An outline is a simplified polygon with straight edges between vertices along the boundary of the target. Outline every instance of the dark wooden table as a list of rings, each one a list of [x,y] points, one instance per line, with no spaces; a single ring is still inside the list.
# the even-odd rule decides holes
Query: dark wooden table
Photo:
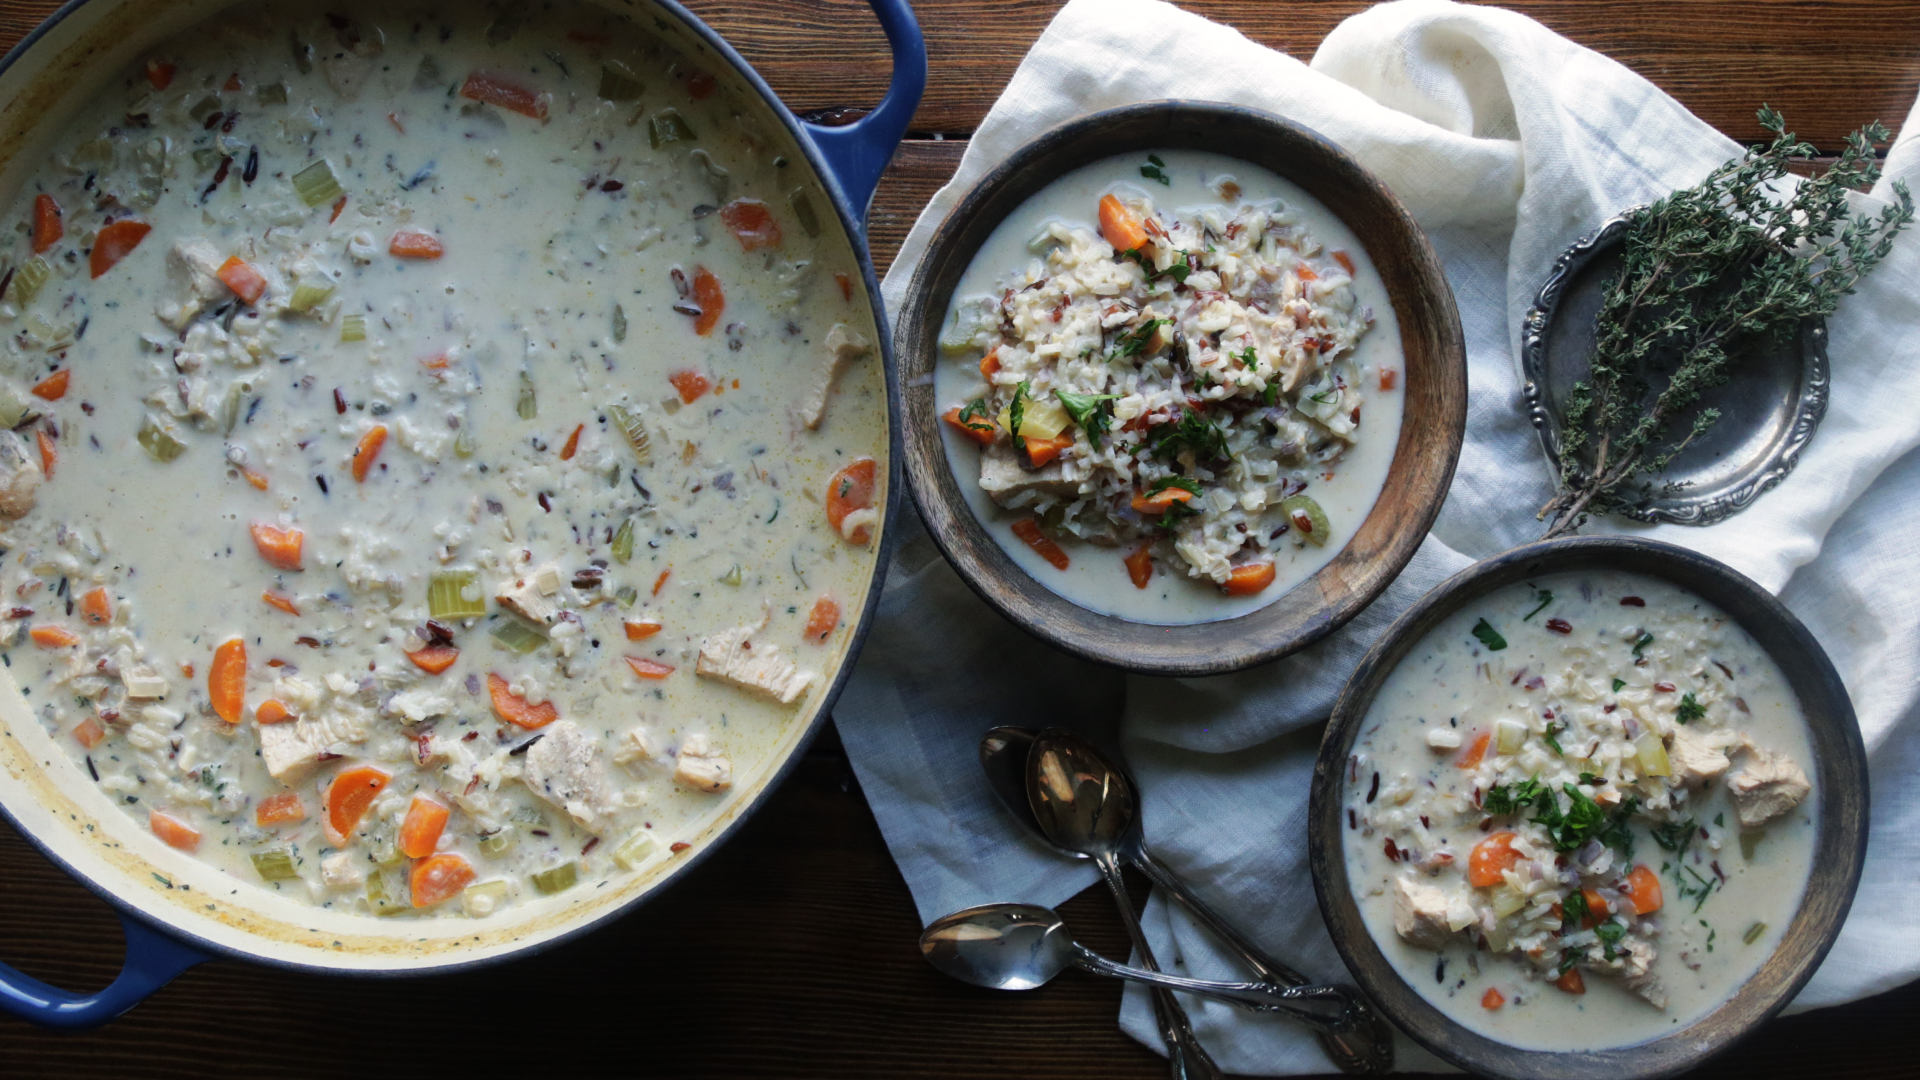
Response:
[[[916,955],[917,916],[831,728],[788,782],[728,846],[660,898],[617,925],[534,958],[463,976],[381,981],[314,977],[236,963],[205,964],[101,1032],[61,1035],[0,1018],[0,1073],[10,1076],[644,1075],[666,1077],[1164,1077],[1164,1064],[1117,1029],[1118,984],[1070,976],[1034,994],[1002,995],[966,988],[935,974]],[[1641,73],[1737,140],[1761,137],[1752,112],[1763,100],[1783,110],[1795,131],[1832,153],[1846,132],[1875,117],[1897,128],[1920,82],[1920,3],[1873,0],[1586,0],[1538,0],[1510,5]],[[970,134],[1059,4],[1051,0],[916,0],[933,62],[926,100],[872,208],[872,249],[883,273],[920,207],[952,172]],[[887,82],[884,40],[858,0],[690,0],[690,7],[729,37],[798,112],[873,103]],[[86,991],[109,983],[121,963],[120,932],[108,909],[0,824],[0,959],[59,986]],[[1912,1020],[1920,1011],[1919,983],[1868,1001],[1774,1023],[1698,1075],[1756,1078],[1914,1076]],[[1332,26],[1365,5],[1354,0],[1208,0],[1182,4],[1304,59]],[[1124,954],[1124,939],[1103,898],[1089,892],[1065,905],[1077,933],[1102,952]],[[9,46],[55,7],[55,0],[0,0],[0,47]]]

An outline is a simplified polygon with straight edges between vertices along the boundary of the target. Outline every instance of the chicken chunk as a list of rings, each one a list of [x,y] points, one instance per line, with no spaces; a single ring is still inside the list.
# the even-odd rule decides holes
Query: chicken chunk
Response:
[[[1403,876],[1395,878],[1393,885],[1393,916],[1395,932],[1410,944],[1427,949],[1440,950],[1454,933],[1448,919],[1449,898],[1445,890]]]
[[[1755,828],[1796,808],[1811,791],[1810,784],[1801,768],[1786,754],[1767,750],[1755,750],[1738,774],[1737,772],[1727,783],[1742,828]]]
[[[1658,953],[1651,944],[1634,938],[1627,938],[1620,947],[1620,957],[1623,962],[1622,978],[1624,985],[1656,1008],[1666,1010],[1668,1002],[1667,995],[1657,976],[1651,970]]]
[[[684,740],[679,750],[673,778],[681,786],[708,793],[718,793],[731,787],[731,762],[716,752],[705,734],[692,734]]]
[[[1719,738],[1712,734],[1694,731],[1687,727],[1681,726],[1673,729],[1668,746],[1668,755],[1674,780],[1683,786],[1696,787],[1725,773],[1730,768],[1730,761]]]
[[[825,337],[826,355],[818,378],[808,391],[796,411],[808,429],[817,429],[824,416],[828,398],[844,370],[855,361],[870,355],[873,346],[862,335],[841,323],[835,323]]]
[[[325,856],[321,862],[321,882],[326,891],[343,891],[358,887],[364,880],[363,873],[355,863],[353,854],[345,851],[339,851]]]
[[[1018,497],[1031,493],[1059,496],[1071,496],[1079,490],[1079,480],[1068,475],[1068,464],[1060,458],[1037,470],[1025,469],[1011,444],[997,442],[984,448],[981,454],[980,486],[1000,506],[1012,508],[1025,504]]]
[[[16,519],[24,516],[35,507],[37,499],[37,491],[43,477],[41,468],[23,439],[14,431],[0,431],[0,516]]]
[[[358,712],[335,710],[295,721],[258,726],[261,757],[271,776],[284,783],[294,783],[315,764],[325,758],[347,754],[368,736],[364,719]]]
[[[566,812],[589,831],[599,833],[607,826],[606,818],[612,809],[610,796],[597,759],[599,747],[596,741],[572,721],[560,720],[546,727],[541,738],[530,747],[524,756],[522,779],[528,788]]]
[[[765,625],[765,617],[759,624],[742,626],[709,635],[702,642],[696,665],[696,674],[722,680],[783,704],[791,704],[806,692],[817,676],[814,672],[802,670],[776,646],[764,643],[756,645],[749,639]]]
[[[550,626],[559,618],[562,608],[555,598],[559,577],[557,568],[549,565],[518,578],[497,590],[496,599],[501,605],[542,626]],[[546,587],[549,577],[555,585],[551,588]]]
[[[155,314],[176,330],[184,329],[209,303],[232,294],[216,275],[223,261],[218,249],[205,238],[192,237],[177,241],[169,252],[166,262],[171,295],[158,303]]]

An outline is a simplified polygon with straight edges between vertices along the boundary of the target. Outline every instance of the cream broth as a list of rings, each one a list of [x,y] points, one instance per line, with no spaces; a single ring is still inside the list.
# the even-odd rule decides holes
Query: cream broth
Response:
[[[1811,866],[1816,811],[1804,778],[1814,762],[1801,708],[1776,664],[1725,614],[1684,590],[1652,578],[1608,572],[1553,575],[1493,592],[1451,616],[1416,645],[1382,687],[1354,744],[1346,791],[1345,857],[1352,889],[1372,936],[1409,985],[1457,1022],[1485,1036],[1525,1049],[1568,1051],[1630,1046],[1679,1031],[1729,998],[1772,953],[1797,910]]]
[[[1010,557],[1045,587],[1082,606],[1138,622],[1178,624],[1234,618],[1265,606],[1328,563],[1369,513],[1391,464],[1401,421],[1404,391],[1399,329],[1383,283],[1350,229],[1298,186],[1248,162],[1213,153],[1167,150],[1112,158],[1075,169],[1031,197],[1001,223],[974,257],[949,308],[934,385],[949,459],[973,512]],[[1043,411],[1060,390],[1116,395],[1098,446],[1078,421],[1065,429],[1074,442],[1056,463],[1036,469],[1012,448],[1002,403],[1023,383]],[[1112,194],[1145,220],[1152,249],[1131,260],[1103,235],[1098,208]],[[1166,437],[1190,414],[1221,431],[1228,454],[1211,462]],[[1015,531],[1036,518],[1066,557],[1064,569]],[[1288,504],[1312,503],[1327,533],[1322,544],[1307,541]],[[1194,499],[1162,510],[1151,500],[1155,485],[1192,481]],[[975,400],[986,403],[970,435],[953,410]],[[1139,342],[1158,314],[1179,334]],[[992,349],[1000,367],[984,380],[982,362]]]
[[[94,97],[13,204],[0,401],[19,435],[0,449],[8,674],[85,771],[160,837],[255,885],[346,912],[484,915],[666,860],[763,776],[787,727],[812,714],[846,648],[874,567],[886,443],[886,394],[860,269],[806,163],[764,104],[598,7],[418,9],[245,6],[165,44]]]

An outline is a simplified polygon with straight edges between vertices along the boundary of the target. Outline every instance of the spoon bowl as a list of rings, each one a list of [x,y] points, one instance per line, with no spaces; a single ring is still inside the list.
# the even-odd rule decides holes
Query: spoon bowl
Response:
[[[1036,989],[1073,964],[1073,943],[1060,917],[1050,909],[1028,904],[999,904],[959,911],[936,920],[923,931],[919,942],[924,957],[938,970],[962,982],[991,989],[1020,990]]]

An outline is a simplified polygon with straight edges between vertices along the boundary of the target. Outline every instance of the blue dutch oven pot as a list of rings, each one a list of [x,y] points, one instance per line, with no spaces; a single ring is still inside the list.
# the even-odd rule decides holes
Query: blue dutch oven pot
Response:
[[[878,107],[852,125],[827,128],[798,120],[730,45],[674,0],[613,4],[724,80],[731,78],[741,99],[760,98],[830,197],[839,229],[862,267],[866,298],[885,363],[890,405],[884,509],[874,568],[848,649],[832,672],[827,691],[789,725],[760,780],[742,786],[729,812],[690,840],[693,849],[579,900],[556,905],[553,897],[480,924],[466,919],[383,920],[316,909],[246,885],[162,844],[107,799],[52,741],[4,670],[0,670],[0,812],[43,853],[116,908],[127,937],[125,966],[112,984],[94,995],[71,994],[0,964],[0,1008],[40,1024],[75,1029],[103,1024],[136,1005],[194,964],[223,957],[319,972],[388,976],[449,972],[520,956],[571,938],[631,910],[720,844],[785,776],[829,713],[877,608],[900,496],[899,387],[863,223],[874,191],[922,96],[928,71],[924,41],[907,0],[869,0],[890,42],[892,83]],[[102,71],[124,70],[142,51],[220,11],[230,0],[71,0],[0,61],[0,190],[33,170],[44,136],[92,93]]]

